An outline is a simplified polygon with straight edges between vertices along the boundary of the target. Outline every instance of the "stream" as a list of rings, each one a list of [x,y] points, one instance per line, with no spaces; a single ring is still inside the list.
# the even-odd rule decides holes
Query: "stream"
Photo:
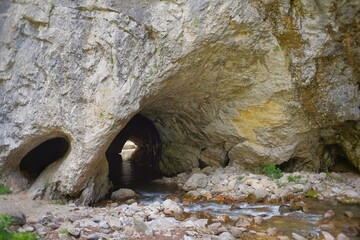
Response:
[[[315,235],[319,235],[321,230],[319,225],[323,224],[323,229],[327,227],[327,231],[335,236],[341,232],[345,234],[352,239],[360,239],[357,233],[358,229],[356,227],[360,221],[360,206],[356,205],[352,205],[342,204],[335,201],[321,201],[311,198],[306,198],[304,202],[309,206],[308,212],[298,211],[289,211],[285,213],[278,210],[281,205],[267,204],[256,204],[242,203],[228,204],[211,201],[205,201],[187,204],[177,201],[183,208],[185,213],[196,213],[201,212],[209,214],[215,218],[221,215],[227,215],[234,222],[240,216],[252,217],[261,216],[265,221],[260,225],[254,225],[250,228],[256,231],[265,233],[267,229],[276,227],[282,234],[290,237],[293,232],[309,238]],[[181,192],[177,190],[177,186],[148,182],[150,183],[139,185],[140,184],[127,186],[139,194],[138,202],[145,204],[150,204],[156,201],[162,202],[170,196],[177,196],[181,199]],[[330,209],[335,212],[335,216],[330,220],[324,219],[324,213]],[[350,218],[343,214],[347,211],[352,212],[354,216]]]

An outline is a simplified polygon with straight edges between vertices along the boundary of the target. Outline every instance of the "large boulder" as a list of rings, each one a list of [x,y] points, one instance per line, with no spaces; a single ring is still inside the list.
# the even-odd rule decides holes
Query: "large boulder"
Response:
[[[187,191],[199,189],[197,188],[204,188],[207,186],[209,179],[210,178],[206,175],[202,173],[194,173],[186,182],[183,187],[183,189]]]
[[[360,34],[359,21],[360,4],[358,0],[310,1],[306,0],[286,1],[209,1],[185,0],[144,2],[138,1],[87,0],[76,1],[57,0],[0,1],[0,181],[11,187],[14,191],[29,188],[37,196],[74,199],[85,204],[96,201],[107,194],[111,186],[106,151],[115,137],[137,113],[153,122],[162,141],[161,157],[156,162],[161,174],[172,175],[201,166],[223,166],[233,162],[251,170],[263,162],[280,164],[286,162],[314,171],[325,169],[339,159],[350,162],[359,169],[360,104],[359,89]],[[34,157],[35,172],[29,172],[23,161],[29,152],[44,142],[54,138],[63,138],[70,144],[67,152],[50,161],[37,162]]]

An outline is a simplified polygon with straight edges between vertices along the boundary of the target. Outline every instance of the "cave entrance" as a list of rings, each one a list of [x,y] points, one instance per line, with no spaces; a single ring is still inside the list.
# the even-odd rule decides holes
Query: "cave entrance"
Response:
[[[133,118],[127,124],[114,139],[107,150],[106,155],[109,166],[109,180],[113,183],[114,191],[122,187],[136,184],[140,184],[148,181],[156,179],[161,177],[159,166],[159,160],[161,156],[161,144],[160,137],[153,123],[148,119],[138,114]]]
[[[336,172],[348,172],[359,173],[359,170],[352,164],[342,146],[338,144],[325,145],[323,158],[321,164],[321,170],[325,172],[325,171]]]
[[[52,163],[60,159],[65,156],[68,151],[69,147],[69,143],[66,138],[58,137],[59,138],[54,138],[46,141],[40,144],[25,155],[25,156],[21,161],[19,166],[21,171],[23,175],[30,183],[34,181],[41,173],[44,169]]]

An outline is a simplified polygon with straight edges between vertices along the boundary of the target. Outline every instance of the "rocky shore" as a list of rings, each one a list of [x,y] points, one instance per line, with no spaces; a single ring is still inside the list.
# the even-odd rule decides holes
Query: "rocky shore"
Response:
[[[77,206],[73,203],[63,203],[59,201],[29,200],[22,194],[12,194],[0,197],[0,213],[7,213],[16,217],[18,226],[13,226],[20,232],[27,231],[34,232],[44,239],[182,239],[186,240],[195,239],[223,240],[238,239],[339,239],[357,239],[360,235],[360,176],[352,173],[311,173],[305,172],[283,173],[281,177],[277,179],[263,175],[243,172],[234,166],[224,168],[213,168],[195,169],[190,173],[183,173],[174,178],[162,178],[159,182],[178,185],[182,192],[167,196],[164,200],[145,203],[139,200],[137,194],[131,195],[132,191],[123,189],[119,190],[123,195],[115,192],[110,200],[106,200],[94,206]],[[293,214],[308,214],[316,218],[314,230],[306,233],[299,231],[301,226],[285,231],[273,225],[273,221],[284,221],[284,226],[287,222],[296,221]],[[237,212],[248,207],[258,205],[263,207],[271,206],[273,213],[263,214],[242,214]],[[203,207],[202,203],[209,203],[227,207],[232,214],[219,214],[208,211]],[[334,204],[334,209],[321,206],[330,201]],[[195,211],[190,211],[195,204],[201,206]],[[340,204],[343,208],[338,208],[336,204]],[[126,195],[126,199],[120,197]]]

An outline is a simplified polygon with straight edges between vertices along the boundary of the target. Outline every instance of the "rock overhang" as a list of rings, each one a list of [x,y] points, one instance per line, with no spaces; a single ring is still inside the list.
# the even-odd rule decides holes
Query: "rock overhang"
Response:
[[[309,4],[298,9],[289,3],[268,6],[249,2],[165,2],[150,2],[148,7],[138,3],[104,1],[64,2],[59,0],[52,3],[37,1],[22,5],[15,3],[7,9],[2,22],[0,74],[0,90],[3,96],[2,120],[1,169],[3,177],[12,175],[17,187],[25,187],[17,164],[25,154],[35,148],[26,143],[35,137],[47,140],[54,129],[69,136],[71,140],[71,151],[57,166],[47,169],[32,186],[32,192],[37,192],[46,181],[54,185],[46,194],[50,196],[68,196],[77,198],[86,203],[96,200],[93,195],[103,196],[108,188],[106,150],[116,136],[136,114],[140,113],[151,120],[157,128],[164,146],[160,165],[164,173],[173,174],[188,170],[200,164],[218,166],[235,163],[249,169],[265,161],[279,164],[290,159],[314,159],[309,170],[318,170],[324,145],[319,139],[342,145],[349,158],[357,165],[359,145],[355,140],[358,135],[359,101],[356,74],[358,63],[356,51],[349,53],[348,41],[352,49],[359,49],[355,37],[359,30],[350,26],[345,39],[345,48],[340,46],[332,33],[327,31],[324,21],[314,28],[319,32],[318,38],[311,34],[314,27],[311,14],[318,14],[317,6]],[[341,29],[344,23],[328,16],[327,21]],[[280,12],[275,22],[271,14],[270,10]],[[342,14],[356,18],[356,11]],[[359,5],[346,0],[344,4],[353,4],[358,11]],[[304,39],[287,44],[286,39]],[[325,8],[329,16],[333,16],[335,11]],[[333,55],[328,53],[334,48],[339,48]],[[345,124],[347,120],[355,121],[353,125]],[[299,14],[300,10],[311,15]],[[341,137],[335,137],[345,129]],[[38,15],[32,14],[36,8]],[[337,92],[340,97],[332,97]]]

